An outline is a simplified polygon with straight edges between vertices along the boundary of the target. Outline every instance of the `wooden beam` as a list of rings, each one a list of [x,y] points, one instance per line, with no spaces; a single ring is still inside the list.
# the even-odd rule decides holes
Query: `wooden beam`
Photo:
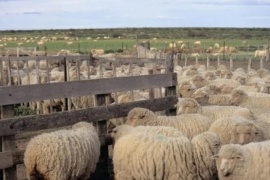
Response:
[[[18,86],[0,87],[0,105],[6,105],[10,104],[23,103],[48,99],[74,97],[92,94],[105,94],[113,92],[117,92],[133,90],[148,88],[153,88],[171,86],[176,85],[176,73],[167,73],[169,74],[146,75],[139,76],[125,77],[110,78],[89,80],[64,82],[33,85]]]
[[[61,112],[49,114],[31,116],[17,117],[9,119],[5,119],[0,121],[0,136],[14,135],[15,134],[21,132],[31,131],[35,131],[39,130],[59,127],[71,125],[81,121],[94,122],[100,121],[105,119],[109,119],[121,117],[125,117],[130,110],[136,107],[142,107],[147,108],[153,111],[159,111],[173,108],[178,101],[177,96],[171,96],[167,97],[148,100],[139,101],[128,103],[117,104],[97,107],[79,110],[75,110],[66,112]]]

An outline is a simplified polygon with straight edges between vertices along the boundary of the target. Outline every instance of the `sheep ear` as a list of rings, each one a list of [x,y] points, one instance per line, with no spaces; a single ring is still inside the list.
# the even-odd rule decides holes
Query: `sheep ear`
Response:
[[[219,158],[220,157],[217,153],[216,155],[212,156],[211,157],[212,160],[215,160]]]

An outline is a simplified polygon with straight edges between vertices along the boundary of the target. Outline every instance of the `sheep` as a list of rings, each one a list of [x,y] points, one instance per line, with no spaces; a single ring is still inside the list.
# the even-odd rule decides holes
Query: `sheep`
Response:
[[[230,117],[222,118],[217,120],[213,122],[209,129],[209,131],[218,134],[222,145],[231,143],[232,142],[240,144],[246,144],[250,142],[259,141],[263,140],[260,138],[264,135],[260,132],[257,126],[253,122],[239,116],[232,116]],[[233,136],[238,135],[237,138]]]
[[[216,79],[211,81],[210,80],[209,84],[219,86],[223,84],[228,84],[233,87],[236,88],[242,84],[236,80],[232,79]]]
[[[203,74],[207,81],[208,80],[215,80],[216,78],[216,76],[214,72],[210,71],[205,71],[204,74]]]
[[[237,144],[230,144],[222,146],[219,151],[218,154],[213,157],[215,160],[218,171],[218,175],[220,180],[233,179],[264,180],[269,179],[270,175],[269,164],[270,164],[269,151],[270,145],[270,141],[263,141],[265,142],[250,143],[242,146]]]
[[[261,108],[267,110],[269,107],[270,109],[270,98],[268,97],[260,97],[248,96],[248,94],[241,90],[233,90],[231,94],[230,104],[233,105],[244,107],[246,107],[250,108],[250,109],[253,113],[257,113],[255,112],[257,111],[252,111],[252,107],[253,108]]]
[[[220,47],[218,43],[214,43],[214,48],[219,49],[217,48],[221,48]]]
[[[133,126],[143,125],[148,126],[166,126],[173,127],[177,129],[190,139],[196,135],[206,131],[208,130],[213,121],[204,116],[197,114],[185,114],[177,116],[157,116],[154,112],[149,110],[150,109],[142,108],[133,108],[133,109],[129,111],[125,124]]]
[[[105,52],[105,50],[103,49],[91,49],[91,53],[97,55],[103,55]]]
[[[265,123],[263,121],[257,120],[251,123],[248,121],[239,121],[234,125],[232,130],[231,133],[231,138],[230,143],[233,144],[242,144],[240,145],[246,144],[250,142],[258,142],[269,139],[269,130],[266,128],[261,126],[263,125],[261,124],[265,125]],[[254,135],[253,133],[254,131]]]
[[[212,91],[208,88],[200,88],[202,89],[198,89],[194,92],[194,96],[193,96],[196,100],[196,101],[202,105],[229,105],[230,103],[230,95],[214,95],[214,92]]]
[[[218,151],[220,148],[220,140],[216,133],[210,132],[204,132],[194,137],[193,138],[191,142],[193,147],[194,165],[195,163],[196,167],[198,179],[204,180],[217,179],[217,169],[215,163],[211,158],[213,156],[218,153]]]
[[[266,50],[256,50],[254,53],[254,58],[258,57],[263,58],[265,58],[267,53],[266,54]]]
[[[92,124],[85,122],[80,122],[73,125],[71,129],[67,130],[60,130],[52,132],[39,135],[31,139],[28,145],[24,154],[24,165],[25,163],[28,178],[32,179],[36,179],[37,177],[41,177],[44,179],[88,179],[93,171],[94,173],[100,154],[100,144],[97,132]]]
[[[177,115],[184,114],[197,113],[207,117],[211,120],[215,121],[216,120],[222,118],[229,117],[233,115],[238,116],[240,116],[250,120],[254,119],[253,114],[251,113],[249,109],[241,107],[233,106],[201,106],[196,100],[189,98],[182,98],[177,104]]]
[[[201,41],[195,41],[194,44],[196,46],[200,46],[201,45]]]
[[[128,125],[123,124],[114,128],[112,131],[111,136],[115,142],[120,138],[128,134],[140,132],[149,133],[159,135],[157,134],[170,137],[178,137],[183,136],[183,133],[176,129],[172,127],[162,126],[137,126],[135,127]]]
[[[191,80],[191,84],[197,88],[200,88],[205,86],[209,83],[208,82],[204,76],[198,75],[194,75],[196,76],[193,76]]]
[[[185,98],[189,97],[193,97],[193,95],[196,89],[196,87],[190,83],[186,81],[184,82],[183,82],[179,84],[177,89],[178,91],[178,95],[181,97]]]
[[[157,179],[155,180],[168,179],[191,180],[196,179],[196,170],[192,160],[192,145],[189,139],[184,136],[178,137],[168,137],[160,135],[156,135],[149,133],[136,132],[138,133],[134,133],[128,134],[118,139],[115,144],[113,154],[113,163],[114,167],[115,179],[123,180],[126,179]]]

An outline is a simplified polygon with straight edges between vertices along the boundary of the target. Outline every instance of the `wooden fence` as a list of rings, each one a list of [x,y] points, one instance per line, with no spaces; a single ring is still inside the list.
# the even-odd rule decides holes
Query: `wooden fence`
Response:
[[[22,140],[22,137],[29,137],[29,132],[34,132],[47,129],[65,127],[81,121],[93,122],[97,124],[97,128],[102,146],[101,149],[101,156],[95,173],[92,179],[97,179],[101,180],[109,179],[108,162],[108,145],[111,143],[106,139],[107,131],[107,120],[114,118],[125,117],[130,110],[135,107],[144,107],[154,111],[166,111],[167,115],[175,114],[175,105],[177,102],[176,90],[177,80],[176,75],[173,71],[173,64],[171,56],[167,55],[166,59],[159,60],[153,59],[119,59],[109,61],[104,59],[97,60],[99,64],[103,62],[112,63],[117,67],[117,63],[151,63],[162,62],[165,66],[165,74],[154,74],[137,76],[119,77],[115,77],[104,79],[100,79],[80,80],[68,82],[60,82],[32,85],[12,86],[11,70],[10,66],[6,69],[6,73],[1,73],[2,84],[8,86],[0,86],[0,103],[1,109],[0,132],[1,141],[0,144],[0,168],[2,170],[0,179],[8,180],[25,179],[25,172],[23,162],[23,158],[24,148],[20,148],[16,142]],[[97,106],[84,109],[60,112],[48,114],[24,116],[18,116],[14,117],[14,108],[13,104],[57,98],[68,98],[74,96],[88,95],[91,94],[95,96]],[[119,104],[108,104],[106,98],[111,93],[138,90],[148,88],[162,88],[166,88],[164,97]],[[53,59],[65,60],[66,63],[73,60],[84,59],[89,61],[89,64],[96,63],[88,56],[62,56],[58,57],[52,56],[36,57],[38,68],[39,60],[46,59],[48,69],[48,62]],[[4,61],[27,61],[33,59],[33,57],[0,57],[0,64]]]
[[[207,70],[209,66],[213,66],[217,67],[221,64],[228,65],[229,69],[233,71],[235,69],[239,67],[246,69],[255,68],[253,69],[265,68],[269,69],[270,68],[269,57],[269,49],[267,52],[266,57],[257,57],[255,58],[253,54],[251,55],[246,55],[234,53],[230,54],[231,53],[199,53],[201,54],[195,53],[174,53],[174,48],[171,48],[171,53],[175,54],[172,56],[174,64],[177,65],[183,66],[205,64],[203,65],[206,65]],[[165,55],[168,54],[161,51],[151,50],[143,46],[139,45],[137,45],[137,56],[140,58],[151,58],[162,59],[167,56]]]

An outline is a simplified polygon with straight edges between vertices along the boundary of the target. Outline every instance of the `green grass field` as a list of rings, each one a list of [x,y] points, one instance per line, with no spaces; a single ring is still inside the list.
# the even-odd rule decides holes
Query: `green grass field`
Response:
[[[50,39],[53,37],[57,37],[58,41],[50,41],[44,42],[47,48],[48,54],[53,54],[62,49],[66,49],[75,52],[88,53],[91,49],[100,48],[107,50],[107,52],[113,52],[119,50],[124,50],[126,49],[131,50],[136,43],[138,37],[138,42],[150,41],[151,47],[154,47],[160,50],[164,50],[172,42],[183,41],[187,44],[189,48],[193,48],[193,41],[200,40],[204,49],[217,43],[221,46],[223,45],[236,47],[239,52],[251,53],[258,49],[262,49],[264,45],[269,44],[269,39],[270,29],[264,28],[120,28],[118,29],[76,29],[54,30],[39,30],[17,31],[0,31],[0,45],[5,43],[4,47],[17,47],[20,42],[22,47],[36,47],[40,50],[44,50],[44,46],[38,46],[37,43],[44,36]],[[3,41],[3,38],[7,38],[9,37],[17,37],[17,41]],[[74,40],[64,40],[64,37],[72,38]],[[19,39],[26,36],[27,40],[21,40]],[[66,42],[73,41],[73,44],[69,45]],[[111,38],[107,39],[104,39],[105,36]],[[241,42],[247,41],[246,45]]]

